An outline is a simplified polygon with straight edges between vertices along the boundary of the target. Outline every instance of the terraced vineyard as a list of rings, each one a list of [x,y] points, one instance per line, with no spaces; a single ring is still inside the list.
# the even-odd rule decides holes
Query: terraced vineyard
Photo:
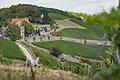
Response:
[[[32,43],[35,45],[43,48],[50,49],[55,46],[59,47],[61,51],[65,54],[72,55],[79,55],[85,57],[100,58],[100,56],[105,55],[104,52],[105,54],[105,47],[101,46],[97,46],[87,45],[79,44],[71,42],[63,41],[50,41],[48,42],[40,42]]]
[[[25,60],[25,57],[20,49],[15,43],[15,42],[2,39],[0,39],[0,55],[6,58],[10,59],[14,59]]]
[[[54,13],[50,13],[48,14],[52,19],[57,20],[63,20],[68,18],[70,18],[61,14]]]
[[[61,34],[62,36],[74,38],[82,39],[86,39],[99,40],[101,39],[99,35],[98,35],[93,31],[89,29],[85,29],[71,28],[67,28],[69,29],[65,29],[56,33],[57,34]]]
[[[36,48],[32,48],[34,47],[28,45],[24,43],[24,45],[30,49],[31,51],[32,49],[33,54],[34,54],[38,57],[40,58],[40,64],[41,64],[45,67],[53,69],[57,69],[61,70],[70,71],[74,73],[79,74],[83,76],[85,75],[84,69],[86,69],[80,64],[72,62],[68,62],[68,61],[63,63],[62,65],[59,60],[57,59],[59,58],[57,58],[52,55],[42,51]]]

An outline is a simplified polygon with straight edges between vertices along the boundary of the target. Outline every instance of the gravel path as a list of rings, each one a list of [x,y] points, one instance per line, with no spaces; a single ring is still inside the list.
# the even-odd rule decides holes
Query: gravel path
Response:
[[[16,43],[20,48],[23,52],[27,59],[31,61],[32,65],[34,62],[34,61],[28,50],[22,45],[20,43]]]
[[[36,38],[35,42],[42,42],[52,41],[61,40],[73,42],[78,43],[90,45],[100,45],[107,46],[111,46],[111,42],[109,41],[102,40],[104,41],[96,40],[84,39],[80,39],[67,37],[53,36],[49,39],[51,40],[49,40],[46,38],[42,39],[42,41],[41,40]],[[33,40],[29,41],[32,42],[33,42]]]

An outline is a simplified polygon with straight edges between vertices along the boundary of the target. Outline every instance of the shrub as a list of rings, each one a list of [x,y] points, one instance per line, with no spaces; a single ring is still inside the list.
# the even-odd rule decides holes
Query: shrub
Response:
[[[19,39],[20,39],[20,28],[18,26],[14,25],[9,25],[9,26],[6,32],[8,38],[9,36],[10,40],[15,41]]]
[[[53,46],[50,53],[54,56],[57,57],[62,54],[62,53],[59,47],[55,46]]]

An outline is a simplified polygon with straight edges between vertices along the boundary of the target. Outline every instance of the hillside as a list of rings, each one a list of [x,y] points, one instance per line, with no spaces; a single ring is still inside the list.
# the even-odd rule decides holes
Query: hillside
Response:
[[[100,68],[101,68],[103,64],[103,59],[102,61],[101,57],[105,57],[106,59],[107,54],[105,54],[106,52],[107,44],[106,46],[107,40],[104,44],[101,44],[103,40],[102,39],[104,32],[100,25],[92,25],[90,26],[84,21],[79,17],[69,14],[69,12],[51,8],[39,7],[34,5],[24,4],[21,4],[13,6],[6,8],[0,9],[0,21],[1,25],[7,26],[7,23],[13,18],[22,18],[26,17],[29,18],[28,22],[28,24],[30,19],[31,26],[35,26],[36,27],[30,29],[31,30],[32,30],[28,36],[21,36],[21,40],[20,38],[17,43],[17,46],[15,42],[8,40],[0,39],[0,60],[1,62],[5,60],[17,60],[25,62],[26,59],[26,65],[25,67],[23,63],[22,65],[24,66],[18,66],[18,68],[20,67],[21,69],[27,67],[38,67],[33,70],[41,69],[43,66],[43,70],[40,72],[46,73],[46,67],[48,71],[49,69],[56,70],[60,70],[69,71],[70,73],[78,75],[80,77],[84,77],[82,78],[89,76],[91,73],[92,68],[95,66],[95,69]],[[30,25],[28,25],[17,26],[25,28],[19,31],[22,31],[17,33],[21,33],[21,32],[25,35],[26,35],[27,27]],[[8,32],[12,33],[12,32],[16,34],[17,30]],[[51,23],[55,23],[52,26]],[[7,28],[10,28],[9,24]],[[71,80],[66,78],[65,80]],[[48,26],[47,26],[43,24],[47,24]],[[33,71],[33,73],[35,72],[37,71]],[[51,80],[53,79],[49,77]],[[44,17],[41,16],[44,15]],[[88,42],[91,41],[91,43]],[[62,75],[62,73],[59,74]],[[49,28],[51,29],[46,29]],[[57,55],[59,56],[54,56]],[[4,58],[6,59],[1,59]],[[42,78],[45,79],[47,78]],[[59,79],[54,79],[57,80]],[[60,79],[63,80],[65,79]],[[29,28],[28,31],[29,32]]]
[[[73,55],[77,55],[85,57],[100,58],[100,56],[103,56],[105,52],[105,47],[101,46],[96,46],[90,45],[92,46],[88,45],[78,44],[76,43],[64,41],[48,41],[50,42],[45,42],[39,43],[41,42],[33,43],[34,45],[48,49],[52,49],[52,47],[56,46],[60,48],[60,49],[64,54]]]
[[[20,4],[18,5],[12,6],[8,8],[4,8],[0,9],[0,23],[4,23],[2,22],[6,23],[3,21],[8,21],[9,19],[17,17],[20,18],[26,17],[30,18],[31,22],[36,22],[36,20],[38,20],[37,23],[39,23],[39,20],[42,14],[44,14],[46,21],[51,22],[49,21],[56,20],[61,20],[69,18],[77,18],[73,16],[68,14],[67,12],[60,10],[51,8],[39,7],[34,5],[24,4]],[[81,20],[80,18],[79,20]]]
[[[15,42],[2,39],[0,39],[0,56],[2,56],[9,59],[16,59],[21,60],[25,60],[25,57],[20,49],[15,43]]]

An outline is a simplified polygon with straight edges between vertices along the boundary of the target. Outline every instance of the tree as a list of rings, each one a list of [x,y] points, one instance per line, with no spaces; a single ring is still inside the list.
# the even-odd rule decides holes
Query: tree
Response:
[[[119,24],[120,18],[120,10],[113,9],[112,8],[111,13],[104,12],[100,14],[89,16],[88,20],[87,18],[87,23],[91,25],[97,24],[98,25],[104,28],[105,32],[106,32],[108,37],[107,38],[112,42],[112,46],[111,51],[112,49],[112,54],[114,57],[114,63],[116,64],[120,64],[120,40],[119,42],[120,38],[120,22]]]
[[[9,26],[6,32],[8,37],[11,39],[9,40],[15,41],[19,39],[20,39],[20,28],[16,25],[9,25]]]
[[[118,8],[120,9],[120,0],[119,0],[119,4]]]
[[[60,57],[58,56],[62,54],[62,53],[60,49],[58,48],[60,47],[54,46],[53,46],[51,50],[51,54],[56,57]]]
[[[34,28],[32,24],[27,22],[22,22],[21,26],[22,24],[25,28],[25,36],[27,37],[34,32]]]

